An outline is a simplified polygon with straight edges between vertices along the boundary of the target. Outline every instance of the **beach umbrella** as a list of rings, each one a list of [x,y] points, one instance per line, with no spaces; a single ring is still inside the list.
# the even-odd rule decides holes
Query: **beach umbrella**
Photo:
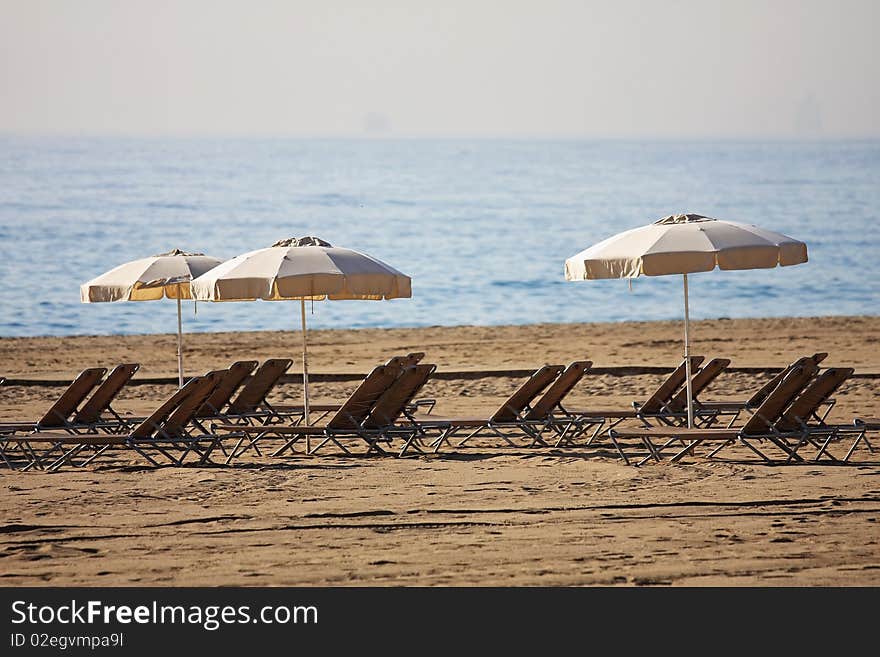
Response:
[[[687,372],[688,426],[693,427],[693,406],[689,351],[689,319],[688,274],[713,270],[717,267],[723,270],[765,269],[808,262],[806,244],[790,237],[754,225],[716,219],[696,214],[679,214],[665,217],[651,224],[620,233],[602,241],[567,259],[565,263],[566,280],[625,278],[679,274],[683,275],[685,340],[684,349]]]
[[[214,301],[299,300],[301,309],[304,415],[306,425],[309,421],[308,362],[305,302],[325,300],[376,300],[411,297],[411,278],[371,256],[350,249],[335,247],[315,236],[280,240],[269,247],[242,254],[227,261],[193,281],[192,289],[195,299]]]
[[[150,301],[164,298],[177,299],[177,350],[179,385],[183,386],[183,360],[181,300],[191,298],[190,281],[220,264],[221,260],[198,253],[189,253],[175,249],[165,253],[124,263],[81,285],[81,301],[85,303],[127,301]]]

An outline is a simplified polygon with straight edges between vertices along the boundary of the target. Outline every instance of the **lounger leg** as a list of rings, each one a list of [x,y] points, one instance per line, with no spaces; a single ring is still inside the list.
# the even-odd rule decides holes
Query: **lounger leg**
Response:
[[[0,449],[0,455],[7,466],[11,470],[18,470],[14,462],[15,460],[14,454],[22,452],[20,450],[14,449],[10,449],[5,445],[1,451]],[[11,456],[13,460],[9,460]]]
[[[712,458],[716,456],[720,451],[734,442],[735,441],[729,440],[731,441],[724,441],[707,455],[707,458]]]
[[[605,424],[605,419],[603,418],[598,421],[588,421],[584,427],[595,426],[595,428],[592,433],[586,444],[586,446],[590,447],[602,431]],[[580,429],[580,433],[584,433],[584,429]]]
[[[137,453],[143,457],[151,464],[157,467],[161,466],[157,461],[150,456],[142,449],[138,447],[136,443],[130,443],[130,447]]]
[[[630,461],[622,449],[620,445],[616,439],[615,433],[612,426],[612,428],[609,428],[607,432],[610,440],[620,456],[624,461],[626,465],[631,465]]]
[[[672,462],[678,462],[694,449],[698,445],[702,442],[702,440],[696,439],[689,443],[681,450],[674,455],[670,460]]]
[[[830,459],[833,462],[839,462],[839,460],[830,453],[827,450],[831,442],[836,436],[836,432],[829,432],[829,433],[814,457],[813,461],[819,461],[823,455]]]
[[[79,444],[81,445],[76,445],[65,451],[57,459],[47,466],[47,471],[57,471],[64,463],[68,463],[70,465],[75,465],[70,459],[85,448],[85,445]]]
[[[366,455],[370,455],[371,453],[375,452],[379,455],[386,455],[389,453],[378,444],[378,440],[369,440],[365,439],[368,445]]]
[[[29,442],[23,442],[21,445],[22,453],[28,457],[28,463],[19,469],[24,472],[32,469],[45,470],[44,459],[48,458],[55,450],[58,445],[54,445],[47,450],[43,450],[39,455]]]
[[[0,456],[3,460],[7,467],[11,470],[15,469],[10,462],[7,455],[7,451],[8,441],[0,447]]]
[[[35,451],[29,442],[23,442],[22,447],[23,451],[30,459],[27,465],[22,468],[22,471],[26,471],[32,468],[40,469],[41,470],[45,469],[41,458]]]
[[[422,455],[426,454],[420,445],[420,440],[428,435],[420,428],[416,424],[407,437],[404,439],[404,443],[397,457],[403,457],[408,449],[412,447]]]
[[[229,465],[233,459],[237,457],[237,452],[242,443],[244,439],[244,435],[242,433],[237,439],[235,443],[232,447],[227,453],[226,458],[224,461],[224,465]],[[228,434],[223,438],[232,439],[237,437],[233,434]]]
[[[450,438],[455,434],[455,429],[451,426],[445,428],[441,428],[438,437],[430,446],[433,447],[433,453],[438,453],[444,442],[451,446]]]
[[[855,440],[849,449],[843,461],[847,463],[857,447],[860,441],[864,441],[868,447],[870,452],[873,453],[873,449],[867,439],[866,432],[868,431],[864,430],[857,434],[857,436]]]
[[[659,463],[661,459],[660,453],[651,440],[646,436],[642,436],[641,440],[649,453],[642,460],[637,463],[637,466],[641,466],[653,457]]]
[[[294,436],[294,437],[287,441],[284,445],[273,452],[271,454],[272,457],[277,457],[283,454],[286,450],[290,449],[293,450],[293,445],[300,440],[301,440],[301,436]],[[310,450],[306,452],[311,454],[318,449],[316,447],[315,450]],[[261,438],[264,434],[259,434]]]
[[[574,424],[574,419],[569,417],[567,423],[561,428],[556,424],[551,424],[551,429],[556,433],[557,439],[553,447],[560,447],[566,440],[567,435],[571,432]]]
[[[730,429],[731,428],[733,427],[735,423],[738,419],[741,413],[742,412],[738,410],[733,415],[726,428]]]
[[[484,427],[480,427],[476,429],[457,444],[457,448],[463,446],[467,441],[481,433]]]
[[[103,445],[97,450],[90,456],[80,464],[80,467],[84,467],[90,464],[109,449],[110,445]]]
[[[329,442],[333,443],[343,451],[346,455],[350,455],[351,453],[348,449],[344,447],[341,443],[330,435],[325,435],[324,439],[308,453],[314,455],[318,451],[325,445]]]
[[[499,429],[493,427],[492,430],[495,434],[503,440],[511,447],[517,447],[516,443],[512,440]]]
[[[747,440],[741,437],[740,436],[739,442],[751,450],[764,460],[765,462],[770,463],[771,459],[769,458],[759,450]]]
[[[418,451],[423,454],[424,453],[418,446],[414,444],[416,434],[414,433],[404,440],[404,443],[398,453],[398,458],[403,457],[408,449],[411,445]]]
[[[785,463],[790,463],[792,459],[802,463],[804,459],[797,454],[797,449],[799,449],[802,443],[800,441],[797,446],[793,448],[784,438],[772,436],[768,436],[767,439],[788,455]]]
[[[242,434],[238,439],[226,458],[225,463],[227,465],[235,458],[243,453],[238,451],[242,444],[247,434]]]
[[[204,465],[209,463],[213,463],[210,459],[210,455],[219,445],[222,450],[222,445],[217,437],[208,440],[208,444],[204,449],[204,451],[199,451],[198,446],[193,450],[200,454],[200,458],[197,465]]]
[[[616,421],[612,422],[606,431],[610,437],[610,432],[616,427],[622,423],[626,418],[618,418]],[[598,434],[598,432],[587,442],[587,446],[591,446],[595,438]],[[604,426],[605,419],[602,417],[602,423],[600,427]]]

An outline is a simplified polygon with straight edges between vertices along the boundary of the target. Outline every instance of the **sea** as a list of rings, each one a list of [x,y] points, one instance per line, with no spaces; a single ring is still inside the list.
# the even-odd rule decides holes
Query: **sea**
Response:
[[[309,304],[311,328],[444,326],[675,319],[683,317],[682,277],[566,282],[564,259],[609,236],[674,213],[689,212],[762,226],[807,242],[809,263],[761,271],[713,271],[689,276],[692,318],[851,315],[880,313],[880,140],[767,141],[197,138],[42,137],[0,136],[0,336],[172,333],[177,329],[174,301],[81,304],[79,285],[123,262],[179,248],[225,259],[289,237],[312,236],[375,256],[412,277],[413,298],[388,301],[332,301]],[[300,309],[297,302],[184,303],[185,332],[300,329]]]

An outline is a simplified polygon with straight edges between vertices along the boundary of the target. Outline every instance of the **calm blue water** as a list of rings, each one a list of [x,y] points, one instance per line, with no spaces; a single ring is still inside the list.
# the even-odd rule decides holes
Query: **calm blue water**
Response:
[[[490,324],[680,318],[682,310],[680,277],[641,278],[630,292],[625,281],[564,282],[564,258],[614,233],[682,210],[758,224],[807,241],[811,262],[802,266],[758,272],[712,272],[691,277],[692,314],[696,318],[877,313],[880,284],[880,142],[726,142],[337,140],[4,138],[0,139],[0,336],[174,332],[174,302],[80,304],[78,285],[121,262],[179,247],[225,258],[292,236],[315,235],[333,243],[371,253],[413,277],[413,299],[387,302],[334,302],[315,304],[314,328],[338,327]],[[197,317],[188,308],[185,331],[295,328],[300,324],[298,303],[199,304]]]

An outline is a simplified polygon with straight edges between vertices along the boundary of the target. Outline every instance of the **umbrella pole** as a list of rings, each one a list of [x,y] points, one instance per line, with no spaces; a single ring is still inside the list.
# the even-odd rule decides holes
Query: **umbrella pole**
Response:
[[[684,352],[686,371],[687,410],[688,428],[694,427],[694,413],[692,391],[692,377],[690,356],[689,349],[689,307],[688,284],[688,277],[686,273],[683,276],[684,297],[685,339],[685,347]]]
[[[179,387],[183,388],[183,360],[182,337],[181,301],[180,296],[180,286],[178,283],[177,310],[177,327],[178,331],[177,340],[177,355],[179,379]]]
[[[306,319],[305,300],[301,298],[301,318],[303,342],[303,355],[302,359],[303,365],[303,384],[304,406],[304,418],[305,426],[309,426],[309,401],[308,378],[307,336],[306,331]],[[309,440],[307,435],[307,449],[310,449]]]

